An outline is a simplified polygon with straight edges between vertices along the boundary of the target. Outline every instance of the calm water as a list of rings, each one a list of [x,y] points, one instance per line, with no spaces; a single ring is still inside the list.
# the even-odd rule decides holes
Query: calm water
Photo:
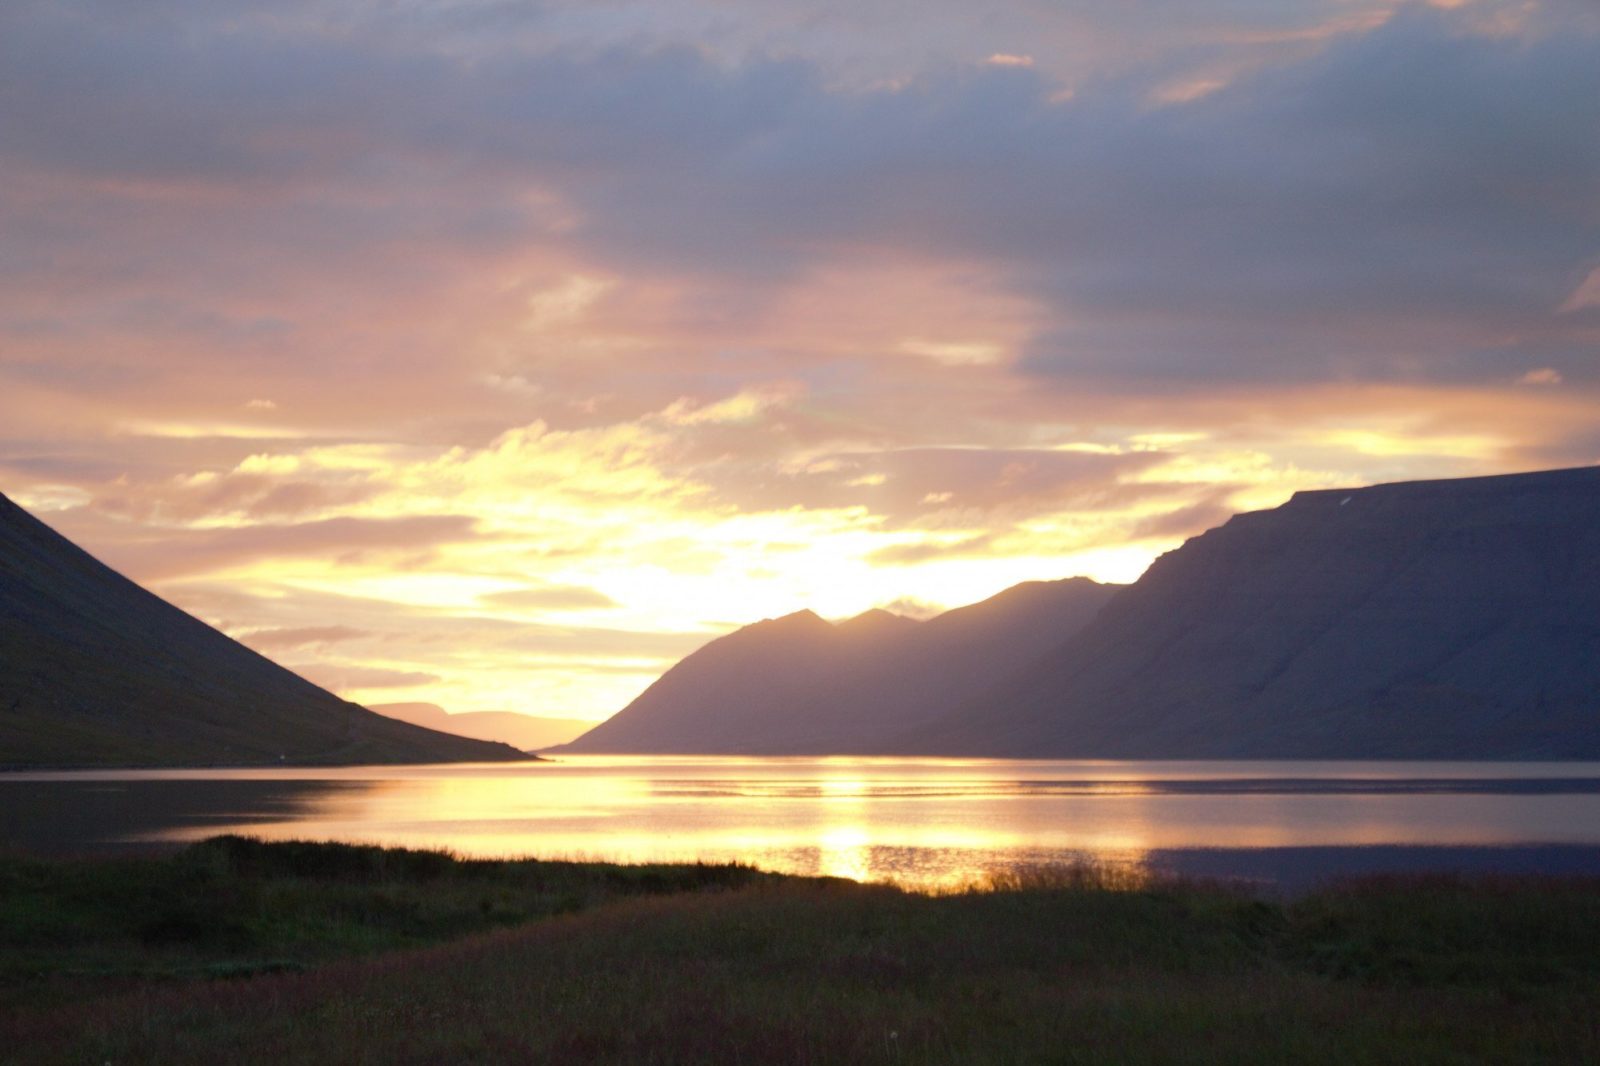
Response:
[[[1492,869],[1600,872],[1600,764],[1205,762],[570,757],[555,763],[307,769],[15,773],[0,775],[0,847],[70,852],[195,839],[219,832],[449,848],[473,856],[577,857],[625,861],[738,859],[776,870],[937,886],[965,883],[994,870],[1087,859],[1297,886],[1331,875],[1383,869]]]

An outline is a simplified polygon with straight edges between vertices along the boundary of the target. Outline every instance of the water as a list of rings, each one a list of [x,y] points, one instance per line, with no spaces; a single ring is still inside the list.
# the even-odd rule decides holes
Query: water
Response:
[[[648,861],[742,860],[773,870],[948,888],[1015,867],[1087,860],[1242,879],[1294,888],[1334,875],[1381,870],[1524,870],[1600,873],[1600,763],[1114,762],[828,758],[571,757],[552,763],[305,769],[43,772],[0,774],[0,847],[61,853],[179,842],[223,832],[448,848],[465,855]]]

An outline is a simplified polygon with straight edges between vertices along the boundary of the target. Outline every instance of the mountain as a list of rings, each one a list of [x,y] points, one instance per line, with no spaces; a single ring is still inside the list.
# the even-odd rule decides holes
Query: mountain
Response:
[[[275,664],[117,574],[0,495],[0,766],[79,765],[238,765],[472,761],[523,758],[514,748],[444,734],[386,718],[339,698]]]
[[[910,730],[891,745],[894,751],[967,755],[1158,758],[1600,758],[1600,471],[1599,467],[1493,477],[1389,484],[1359,489],[1303,492],[1275,510],[1238,515],[1162,557],[1089,624],[1039,663],[930,727]]]
[[[709,643],[673,667],[623,710],[560,750],[569,752],[646,753],[830,754],[874,752],[894,737],[935,720],[1033,660],[1090,619],[1118,588],[1080,578],[1020,585],[982,602],[920,622],[877,609],[833,625],[808,610],[750,625]]]
[[[368,709],[385,716],[454,735],[505,743],[524,751],[530,751],[566,743],[590,728],[594,722],[568,718],[538,717],[510,711],[480,711],[451,713],[432,703],[371,704]]]

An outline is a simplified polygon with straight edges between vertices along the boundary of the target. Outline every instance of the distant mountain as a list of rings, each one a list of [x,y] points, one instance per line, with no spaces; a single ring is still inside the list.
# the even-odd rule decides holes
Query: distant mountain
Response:
[[[1087,622],[1118,588],[1080,578],[1020,585],[983,602],[919,622],[877,609],[833,625],[808,610],[753,624],[709,643],[677,664],[623,710],[562,749],[569,752],[799,754],[863,753],[879,750],[890,739],[931,722],[1015,672]]]
[[[970,755],[1157,758],[1600,758],[1600,467],[1301,493],[1276,510],[1239,515],[1160,558],[1087,626],[1039,663],[931,727],[910,730],[891,745],[897,751]]]
[[[524,751],[531,751],[566,743],[592,727],[593,722],[568,718],[537,717],[510,711],[449,712],[433,703],[413,703],[370,704],[368,709],[385,716],[454,735],[505,743]]]
[[[0,766],[317,764],[502,760],[523,757],[514,748],[440,733],[380,716],[339,698],[275,664],[112,571],[0,495]]]

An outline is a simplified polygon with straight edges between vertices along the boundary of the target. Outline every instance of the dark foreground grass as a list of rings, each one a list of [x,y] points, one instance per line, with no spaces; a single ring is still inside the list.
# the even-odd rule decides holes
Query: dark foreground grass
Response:
[[[56,861],[0,857],[0,1009],[67,1001],[136,985],[182,982],[305,969],[332,959],[431,944],[637,896],[738,888],[779,878],[739,864],[627,865],[571,862],[467,860],[434,851],[309,842],[270,843],[223,835],[166,856]]]
[[[1207,885],[1111,883],[1083,872],[1015,879],[992,890],[931,898],[877,886],[766,877],[738,867],[631,868],[574,865],[576,906],[531,905],[520,924],[435,945],[325,961],[349,946],[311,947],[309,918],[296,919],[301,962],[312,969],[224,980],[147,983],[80,1002],[15,1006],[0,1021],[0,1054],[24,1062],[482,1062],[1415,1063],[1600,1061],[1600,891],[1595,881],[1392,878],[1354,883],[1283,904]],[[408,885],[423,913],[461,914],[477,864],[359,849],[363,872],[305,873],[306,855],[339,866],[352,855],[226,842],[167,860],[177,866],[206,859],[226,869],[214,886],[253,880],[265,899],[282,880],[305,896],[355,886]],[[531,880],[548,864],[503,864],[486,882]],[[269,940],[271,905],[243,924]],[[456,903],[420,902],[434,888]]]

